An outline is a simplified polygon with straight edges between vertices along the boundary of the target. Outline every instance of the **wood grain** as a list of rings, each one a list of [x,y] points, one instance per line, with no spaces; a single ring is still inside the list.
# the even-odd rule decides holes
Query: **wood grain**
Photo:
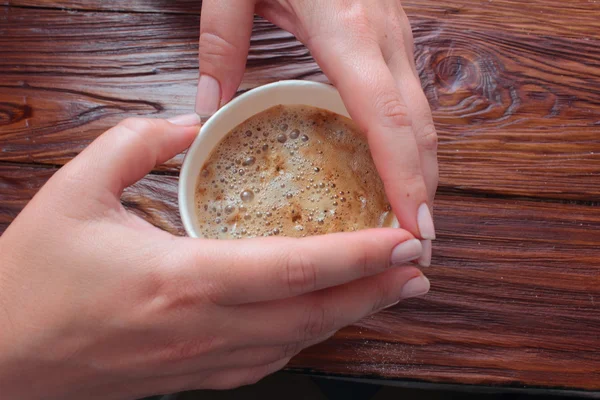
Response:
[[[401,2],[403,7],[411,17],[420,16],[427,18],[434,18],[438,21],[459,21],[463,26],[481,28],[479,21],[485,20],[489,25],[503,29],[512,27],[516,30],[539,34],[560,32],[561,36],[582,35],[590,35],[589,27],[599,27],[600,23],[594,13],[598,11],[596,2],[585,0],[574,0],[567,2],[560,0],[528,0],[526,5],[510,0],[451,0],[440,2],[425,0],[409,0]],[[200,14],[202,0],[110,0],[98,1],[76,0],[0,0],[0,5],[39,8],[53,8],[79,10],[119,11],[123,12]]]
[[[402,2],[411,20],[415,37],[417,66],[433,111],[440,138],[441,189],[436,202],[437,241],[434,246],[434,266],[426,271],[432,282],[432,292],[423,299],[411,300],[345,329],[330,341],[301,353],[290,365],[291,369],[332,375],[521,387],[530,386],[600,391],[600,135],[600,8],[594,1],[516,0],[415,0]],[[197,46],[200,0],[0,0],[0,235],[51,175],[106,129],[127,116],[166,117],[191,111],[197,76]],[[278,79],[307,79],[327,81],[305,47],[288,34],[257,17],[242,91]],[[121,201],[132,212],[175,235],[184,235],[177,209],[176,176],[150,175],[126,191]],[[163,174],[176,174],[181,163],[181,155],[160,169]]]
[[[412,300],[369,318],[341,332],[333,339],[303,353],[292,362],[291,369],[348,376],[418,379],[425,381],[517,386],[521,385],[600,390],[600,215],[595,207],[567,204],[471,197],[452,194],[440,194],[437,201],[436,223],[439,240],[435,241],[433,266],[426,271],[432,283],[432,292],[423,299]],[[131,210],[161,228],[180,235],[184,232],[177,213],[176,178],[168,176],[150,175],[128,190],[123,197],[123,203]],[[0,164],[0,233],[38,189],[55,172],[54,168]]]
[[[512,1],[454,1],[439,3],[424,0],[404,3],[411,17],[417,48],[416,56],[421,79],[431,103],[440,138],[441,187],[475,193],[591,201],[600,201],[600,143],[597,132],[600,122],[600,29],[595,6],[587,1],[534,1],[517,5]],[[191,111],[197,75],[198,6],[190,7],[191,2],[141,1],[122,2],[76,1],[4,1],[21,7],[0,7],[0,161],[63,164],[85,147],[92,139],[124,117],[139,115],[163,117]],[[246,75],[241,91],[275,80],[296,78],[326,81],[306,49],[289,34],[257,19]],[[35,4],[46,8],[61,7],[87,9],[83,11],[27,8]],[[182,158],[178,158],[163,169],[176,173]]]

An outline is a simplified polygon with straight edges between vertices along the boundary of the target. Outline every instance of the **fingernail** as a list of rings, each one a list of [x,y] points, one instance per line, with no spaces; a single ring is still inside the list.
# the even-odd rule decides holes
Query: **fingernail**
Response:
[[[428,267],[431,265],[432,257],[432,241],[430,240],[425,240],[421,242],[423,250],[421,256],[418,260],[418,264],[423,267]]]
[[[422,238],[425,239],[433,240],[436,238],[434,225],[430,210],[427,204],[423,202],[418,210],[417,221],[419,230]]]
[[[415,260],[422,256],[423,252],[422,243],[417,239],[411,239],[397,245],[393,250],[391,256],[391,266],[400,265],[410,261]]]
[[[219,82],[214,78],[208,75],[201,75],[198,84],[196,102],[196,113],[201,116],[209,116],[213,114],[218,110],[220,102],[221,92]]]
[[[407,282],[403,287],[400,294],[402,299],[412,298],[426,294],[430,288],[430,282],[425,276],[421,275],[414,278]]]
[[[181,115],[167,119],[170,123],[181,126],[191,126],[200,125],[201,123],[201,119],[199,115],[195,113],[191,114]]]

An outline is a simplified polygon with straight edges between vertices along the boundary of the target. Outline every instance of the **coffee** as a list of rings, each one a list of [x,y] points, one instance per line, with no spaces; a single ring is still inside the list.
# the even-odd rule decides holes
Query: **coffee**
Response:
[[[328,111],[304,105],[284,106],[280,104],[250,118],[229,132],[212,153],[199,174],[195,192],[196,214],[200,234],[206,238],[230,239],[277,235],[298,237],[392,225],[393,218],[382,182],[374,166],[366,139],[350,119]]]

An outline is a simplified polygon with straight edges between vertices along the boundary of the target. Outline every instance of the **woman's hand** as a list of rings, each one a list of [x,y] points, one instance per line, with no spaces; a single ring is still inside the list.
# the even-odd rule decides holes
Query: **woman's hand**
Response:
[[[374,160],[385,186],[388,197],[402,227],[424,241],[424,255],[419,261],[421,265],[429,265],[431,258],[431,240],[436,237],[431,215],[432,205],[438,182],[437,152],[437,138],[428,102],[422,90],[414,62],[412,33],[409,22],[398,0],[204,0],[201,19],[200,48],[200,76],[196,112],[201,115],[210,115],[233,97],[241,81],[247,57],[254,13],[258,13],[294,35],[307,46],[326,75],[339,91],[351,116],[367,135]]]
[[[405,230],[382,229],[301,239],[276,238],[236,241],[214,241],[171,236],[125,210],[119,199],[124,188],[136,182],[152,169],[187,148],[199,130],[194,119],[184,118],[170,121],[130,118],[107,132],[51,178],[0,238],[0,388],[3,398],[34,399],[102,398],[138,398],[146,395],[198,388],[226,388],[247,384],[283,367],[299,351],[331,336],[337,330],[402,299],[427,293],[429,283],[415,267],[388,267],[401,265],[421,255],[421,243]]]

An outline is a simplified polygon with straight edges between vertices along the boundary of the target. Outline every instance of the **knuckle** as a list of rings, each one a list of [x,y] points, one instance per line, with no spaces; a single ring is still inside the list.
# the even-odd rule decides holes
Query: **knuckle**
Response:
[[[380,111],[385,124],[389,127],[411,127],[412,123],[409,114],[408,108],[402,101],[399,94],[393,90],[387,90],[379,96],[376,106]]]
[[[282,346],[280,353],[275,361],[282,359],[294,357],[296,355],[302,350],[302,346],[300,342],[293,342]]]
[[[420,166],[421,165],[409,166],[407,164],[406,169],[403,173],[388,179],[382,179],[383,183],[385,187],[396,187],[408,197],[415,195],[426,189],[425,188],[424,180]]]
[[[195,360],[201,358],[216,349],[218,340],[215,336],[210,336],[210,337],[199,339],[195,339],[180,341],[175,341],[172,343],[166,345],[162,350],[159,358],[161,362],[169,363],[170,362],[178,362],[190,360]]]
[[[425,125],[417,137],[419,146],[424,150],[433,152],[437,151],[438,147],[438,138],[435,127],[433,123],[429,123]]]
[[[156,122],[150,119],[144,118],[138,118],[130,117],[120,122],[119,126],[124,128],[128,131],[139,134],[149,131],[156,127]]]
[[[239,53],[241,49],[237,49],[236,45],[224,37],[212,32],[202,32],[199,39],[200,56],[201,62],[219,62],[221,59],[226,58]]]
[[[321,300],[308,309],[306,321],[304,324],[303,330],[300,336],[299,335],[300,342],[306,342],[318,337],[322,336],[328,332],[334,330],[335,324],[335,320],[326,306],[323,300]]]
[[[343,21],[348,25],[344,26],[352,26],[353,31],[359,33],[369,33],[373,32],[373,27],[369,18],[369,11],[366,5],[361,2],[353,2],[353,4],[348,6],[343,13],[342,16]]]
[[[209,308],[217,308],[221,305],[218,303],[220,292],[207,282],[201,283],[190,281],[188,273],[184,267],[180,268],[171,268],[166,266],[167,262],[160,260],[151,262],[152,267],[147,269],[146,277],[143,282],[137,287],[140,294],[144,299],[152,304],[152,311],[162,316],[168,315],[174,312],[180,312],[184,310],[195,310],[199,307]],[[156,267],[154,265],[162,262],[163,264]]]
[[[381,270],[381,265],[373,261],[371,257],[370,252],[367,247],[361,247],[356,250],[357,252],[355,259],[355,264],[361,272],[363,277],[371,276]]]
[[[299,250],[291,250],[285,257],[283,270],[285,275],[283,278],[291,295],[295,295],[313,291],[317,288],[317,267],[313,261],[304,253]]]

